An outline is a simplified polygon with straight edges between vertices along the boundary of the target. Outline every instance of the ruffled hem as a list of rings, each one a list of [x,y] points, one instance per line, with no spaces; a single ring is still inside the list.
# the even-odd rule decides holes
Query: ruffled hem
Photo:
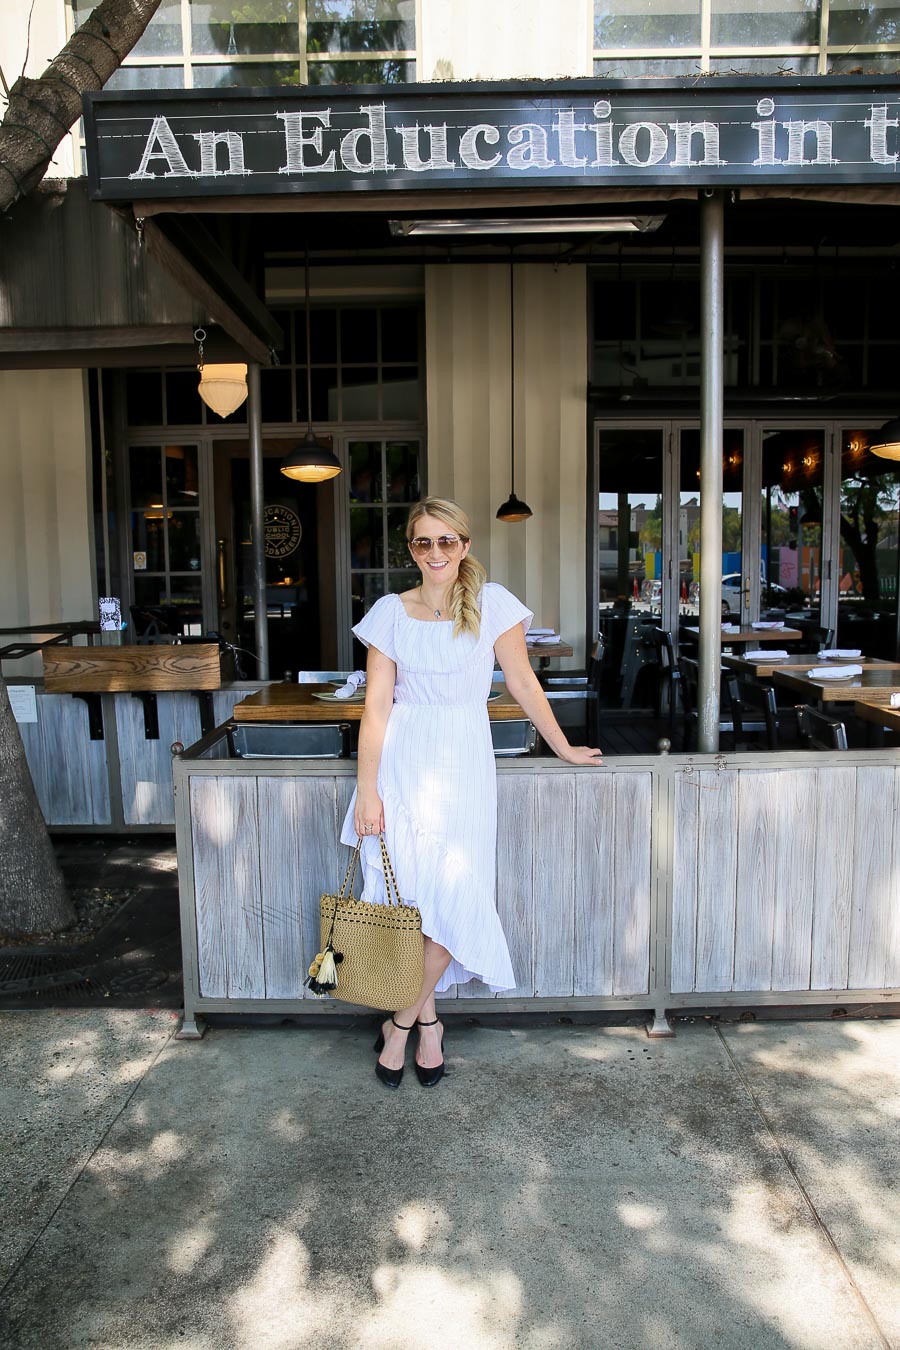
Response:
[[[459,860],[452,857],[443,840],[431,834],[415,820],[402,802],[388,792],[382,794],[385,810],[387,847],[396,872],[398,859],[403,859],[404,875],[400,897],[421,909],[423,934],[449,950],[453,959],[436,986],[435,993],[442,993],[454,986],[478,978],[496,993],[516,987],[516,982],[500,920],[492,904],[486,917],[486,927],[494,929],[490,942],[495,954],[488,956],[483,947],[447,930],[441,921],[438,904],[428,894],[427,884],[419,884],[419,877],[452,877],[456,886],[469,886],[474,892],[476,885],[470,873],[461,869]],[[362,898],[371,903],[387,903],[380,847],[377,838],[369,837],[362,840],[361,857],[364,883]],[[341,842],[355,847],[357,836],[353,824],[355,791],[341,832]]]

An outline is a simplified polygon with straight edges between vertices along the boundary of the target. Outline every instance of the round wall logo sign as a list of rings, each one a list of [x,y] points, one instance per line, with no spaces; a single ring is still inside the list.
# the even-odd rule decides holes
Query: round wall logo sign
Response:
[[[299,545],[302,537],[302,526],[298,515],[291,509],[282,505],[273,505],[264,507],[264,545],[265,557],[273,559],[282,559],[293,553]]]

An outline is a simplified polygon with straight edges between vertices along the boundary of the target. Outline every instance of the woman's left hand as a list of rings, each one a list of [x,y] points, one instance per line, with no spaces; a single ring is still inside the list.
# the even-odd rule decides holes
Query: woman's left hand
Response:
[[[558,755],[564,762],[576,765],[599,765],[602,759],[602,750],[587,746],[569,746],[567,750]]]

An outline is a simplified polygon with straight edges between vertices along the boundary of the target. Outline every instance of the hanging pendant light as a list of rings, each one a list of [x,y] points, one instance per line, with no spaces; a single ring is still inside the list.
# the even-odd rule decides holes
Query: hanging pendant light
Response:
[[[526,503],[518,499],[514,491],[515,439],[515,327],[514,304],[514,278],[513,259],[511,251],[509,266],[510,312],[510,443],[511,465],[511,490],[509,498],[500,506],[496,513],[496,518],[507,523],[521,522],[531,517],[533,513]]]
[[[868,447],[869,451],[876,456],[891,460],[900,460],[900,418],[894,418],[885,423],[874,436],[872,442]]]
[[[247,374],[247,363],[209,364],[204,362],[204,342],[207,336],[204,329],[198,328],[193,335],[198,344],[198,366],[199,376],[198,393],[206,405],[223,419],[235,412],[248,397]]]
[[[309,250],[307,245],[305,255],[305,305],[307,402],[308,424],[304,438],[283,460],[280,467],[281,473],[296,481],[316,483],[335,477],[342,472],[341,464],[329,446],[318,441],[313,430],[311,412],[311,338],[309,284]]]

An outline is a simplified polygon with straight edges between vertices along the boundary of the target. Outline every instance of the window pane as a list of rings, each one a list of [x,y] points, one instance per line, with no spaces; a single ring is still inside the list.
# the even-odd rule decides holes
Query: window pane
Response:
[[[232,0],[191,0],[191,25],[193,52],[203,54],[222,54],[228,56],[261,53],[297,53],[299,39],[298,16],[298,0],[280,0],[277,5],[238,5]]]
[[[700,40],[700,0],[663,0],[658,4],[648,5],[645,0],[595,0],[594,13],[594,48],[660,48],[698,45]]]
[[[172,576],[170,580],[170,603],[181,608],[184,612],[182,618],[185,623],[191,615],[202,616],[202,581],[200,577]]]
[[[670,77],[685,75],[696,76],[700,70],[700,56],[699,55],[681,58],[654,58],[640,59],[601,58],[594,61],[593,70],[595,76],[600,78],[633,79],[655,76]]]
[[[394,569],[404,569],[413,573],[417,573],[417,567],[409,552],[406,537],[406,527],[408,515],[407,508],[394,508],[387,509],[388,541],[388,567]]]
[[[264,422],[292,422],[292,372],[288,369],[261,370],[261,414]]]
[[[307,0],[307,48],[309,52],[347,52],[415,50],[415,0],[366,0]]]
[[[369,569],[383,566],[382,513],[380,508],[356,506],[350,508],[351,564],[351,569]]]
[[[166,420],[169,425],[201,425],[203,404],[198,391],[199,377],[195,369],[191,371],[169,372],[165,375],[166,393]]]
[[[391,593],[403,593],[411,589],[417,584],[418,572],[417,568],[412,574],[409,570],[403,571],[393,571],[388,574],[388,588]]]
[[[417,420],[420,413],[420,394],[417,367],[389,367],[382,370],[383,385],[382,392],[382,415],[385,420]]]
[[[375,362],[377,358],[377,309],[343,309],[340,314],[341,350],[341,363],[354,362]]]
[[[342,418],[348,421],[369,421],[378,419],[378,388],[377,367],[343,367],[342,372]]]
[[[133,49],[134,56],[178,55],[182,53],[181,0],[162,0],[161,4],[149,22],[143,35]],[[80,26],[96,8],[98,0],[72,0],[72,8],[76,27]]]
[[[860,648],[867,656],[894,657],[894,635],[897,600],[898,524],[900,520],[900,472],[897,465],[873,455],[868,449],[873,431],[846,430],[841,436],[841,494],[838,644]]]
[[[381,442],[351,441],[349,448],[350,470],[350,500],[356,502],[372,502],[382,500],[381,489]]]
[[[186,446],[168,445],[164,448],[167,496],[168,507],[184,507],[197,506],[199,497],[198,483],[197,446]]]
[[[162,403],[162,381],[160,372],[127,372],[126,378],[127,423],[132,426],[149,425],[160,426],[163,420]]]
[[[338,421],[338,404],[337,371],[333,368],[312,368],[312,420],[317,421]],[[298,409],[297,413],[298,421],[303,421],[307,419],[306,402],[306,371],[299,374],[297,394]]]
[[[200,571],[201,562],[200,520],[198,511],[170,511],[168,521],[169,543],[169,569],[174,572]]]
[[[380,310],[381,334],[381,361],[386,362],[417,362],[419,354],[418,349],[419,334],[418,313],[416,309],[404,307],[388,307]]]
[[[398,60],[374,61],[310,61],[308,65],[308,85],[313,86],[344,84],[400,84],[415,81],[415,62]]]
[[[748,607],[742,572],[742,520],[743,434],[742,430],[724,429],[722,445],[723,471],[722,544],[722,617],[733,622],[747,622],[752,616]],[[700,451],[700,434],[698,430],[686,429],[681,432],[680,481],[678,537],[679,543],[680,609],[696,615],[703,603],[700,593],[700,513],[701,481],[699,475]]]
[[[900,72],[900,53],[896,52],[882,55],[866,54],[828,57],[828,74],[854,73],[873,74],[894,74]]]
[[[165,530],[165,509],[154,505],[132,510],[132,550],[145,554],[145,565],[138,570],[142,571],[160,572],[165,571],[164,534]]]
[[[713,46],[730,45],[742,46],[797,45],[817,45],[819,36],[819,0],[712,0],[711,25],[711,42]]]
[[[313,363],[334,363],[337,359],[337,312],[333,309],[321,309],[311,308],[310,323]],[[306,356],[305,323],[305,312],[299,309],[296,314],[296,360],[298,364],[305,364]]]
[[[129,454],[130,468],[131,503],[134,508],[154,505],[161,509],[163,504],[160,448],[155,447],[131,447]]]
[[[156,607],[167,604],[166,580],[164,576],[146,576],[139,573],[134,575],[134,593],[136,606],[145,606]],[[146,627],[145,623],[136,625],[139,632],[143,632]],[[168,631],[164,626],[160,625],[161,631]]]
[[[384,593],[384,580],[383,573],[368,573],[352,572],[351,577],[351,593],[353,612],[355,623]]]
[[[388,486],[387,496],[389,501],[413,503],[421,498],[418,471],[419,448],[417,443],[391,442],[386,447]]]
[[[598,579],[600,612],[618,610],[624,616],[633,601],[635,608],[660,613],[661,599],[663,434],[660,429],[603,429],[600,435],[598,461],[600,487],[598,510],[599,572]],[[624,628],[616,637],[612,628],[606,637],[613,649],[610,659],[615,663],[617,677],[623,654]]]
[[[168,89],[179,89],[184,87],[184,73],[182,65],[162,66],[131,66],[123,65],[114,72],[103,88],[113,90]]]
[[[774,430],[763,431],[762,457],[761,566],[764,585],[763,598],[783,609],[818,609],[820,595],[824,433],[820,430]]]
[[[900,6],[890,0],[830,0],[828,43],[836,45],[890,43],[900,42]],[[859,57],[856,64],[868,64],[868,58]]]
[[[193,85],[198,88],[241,87],[265,87],[294,86],[300,83],[299,66],[289,61],[277,63],[194,64],[193,69]]]
[[[743,56],[715,57],[711,58],[710,65],[711,72],[722,74],[751,75],[768,75],[788,72],[803,75],[814,75],[817,71],[817,57],[807,56],[779,54],[780,55],[749,58]]]

